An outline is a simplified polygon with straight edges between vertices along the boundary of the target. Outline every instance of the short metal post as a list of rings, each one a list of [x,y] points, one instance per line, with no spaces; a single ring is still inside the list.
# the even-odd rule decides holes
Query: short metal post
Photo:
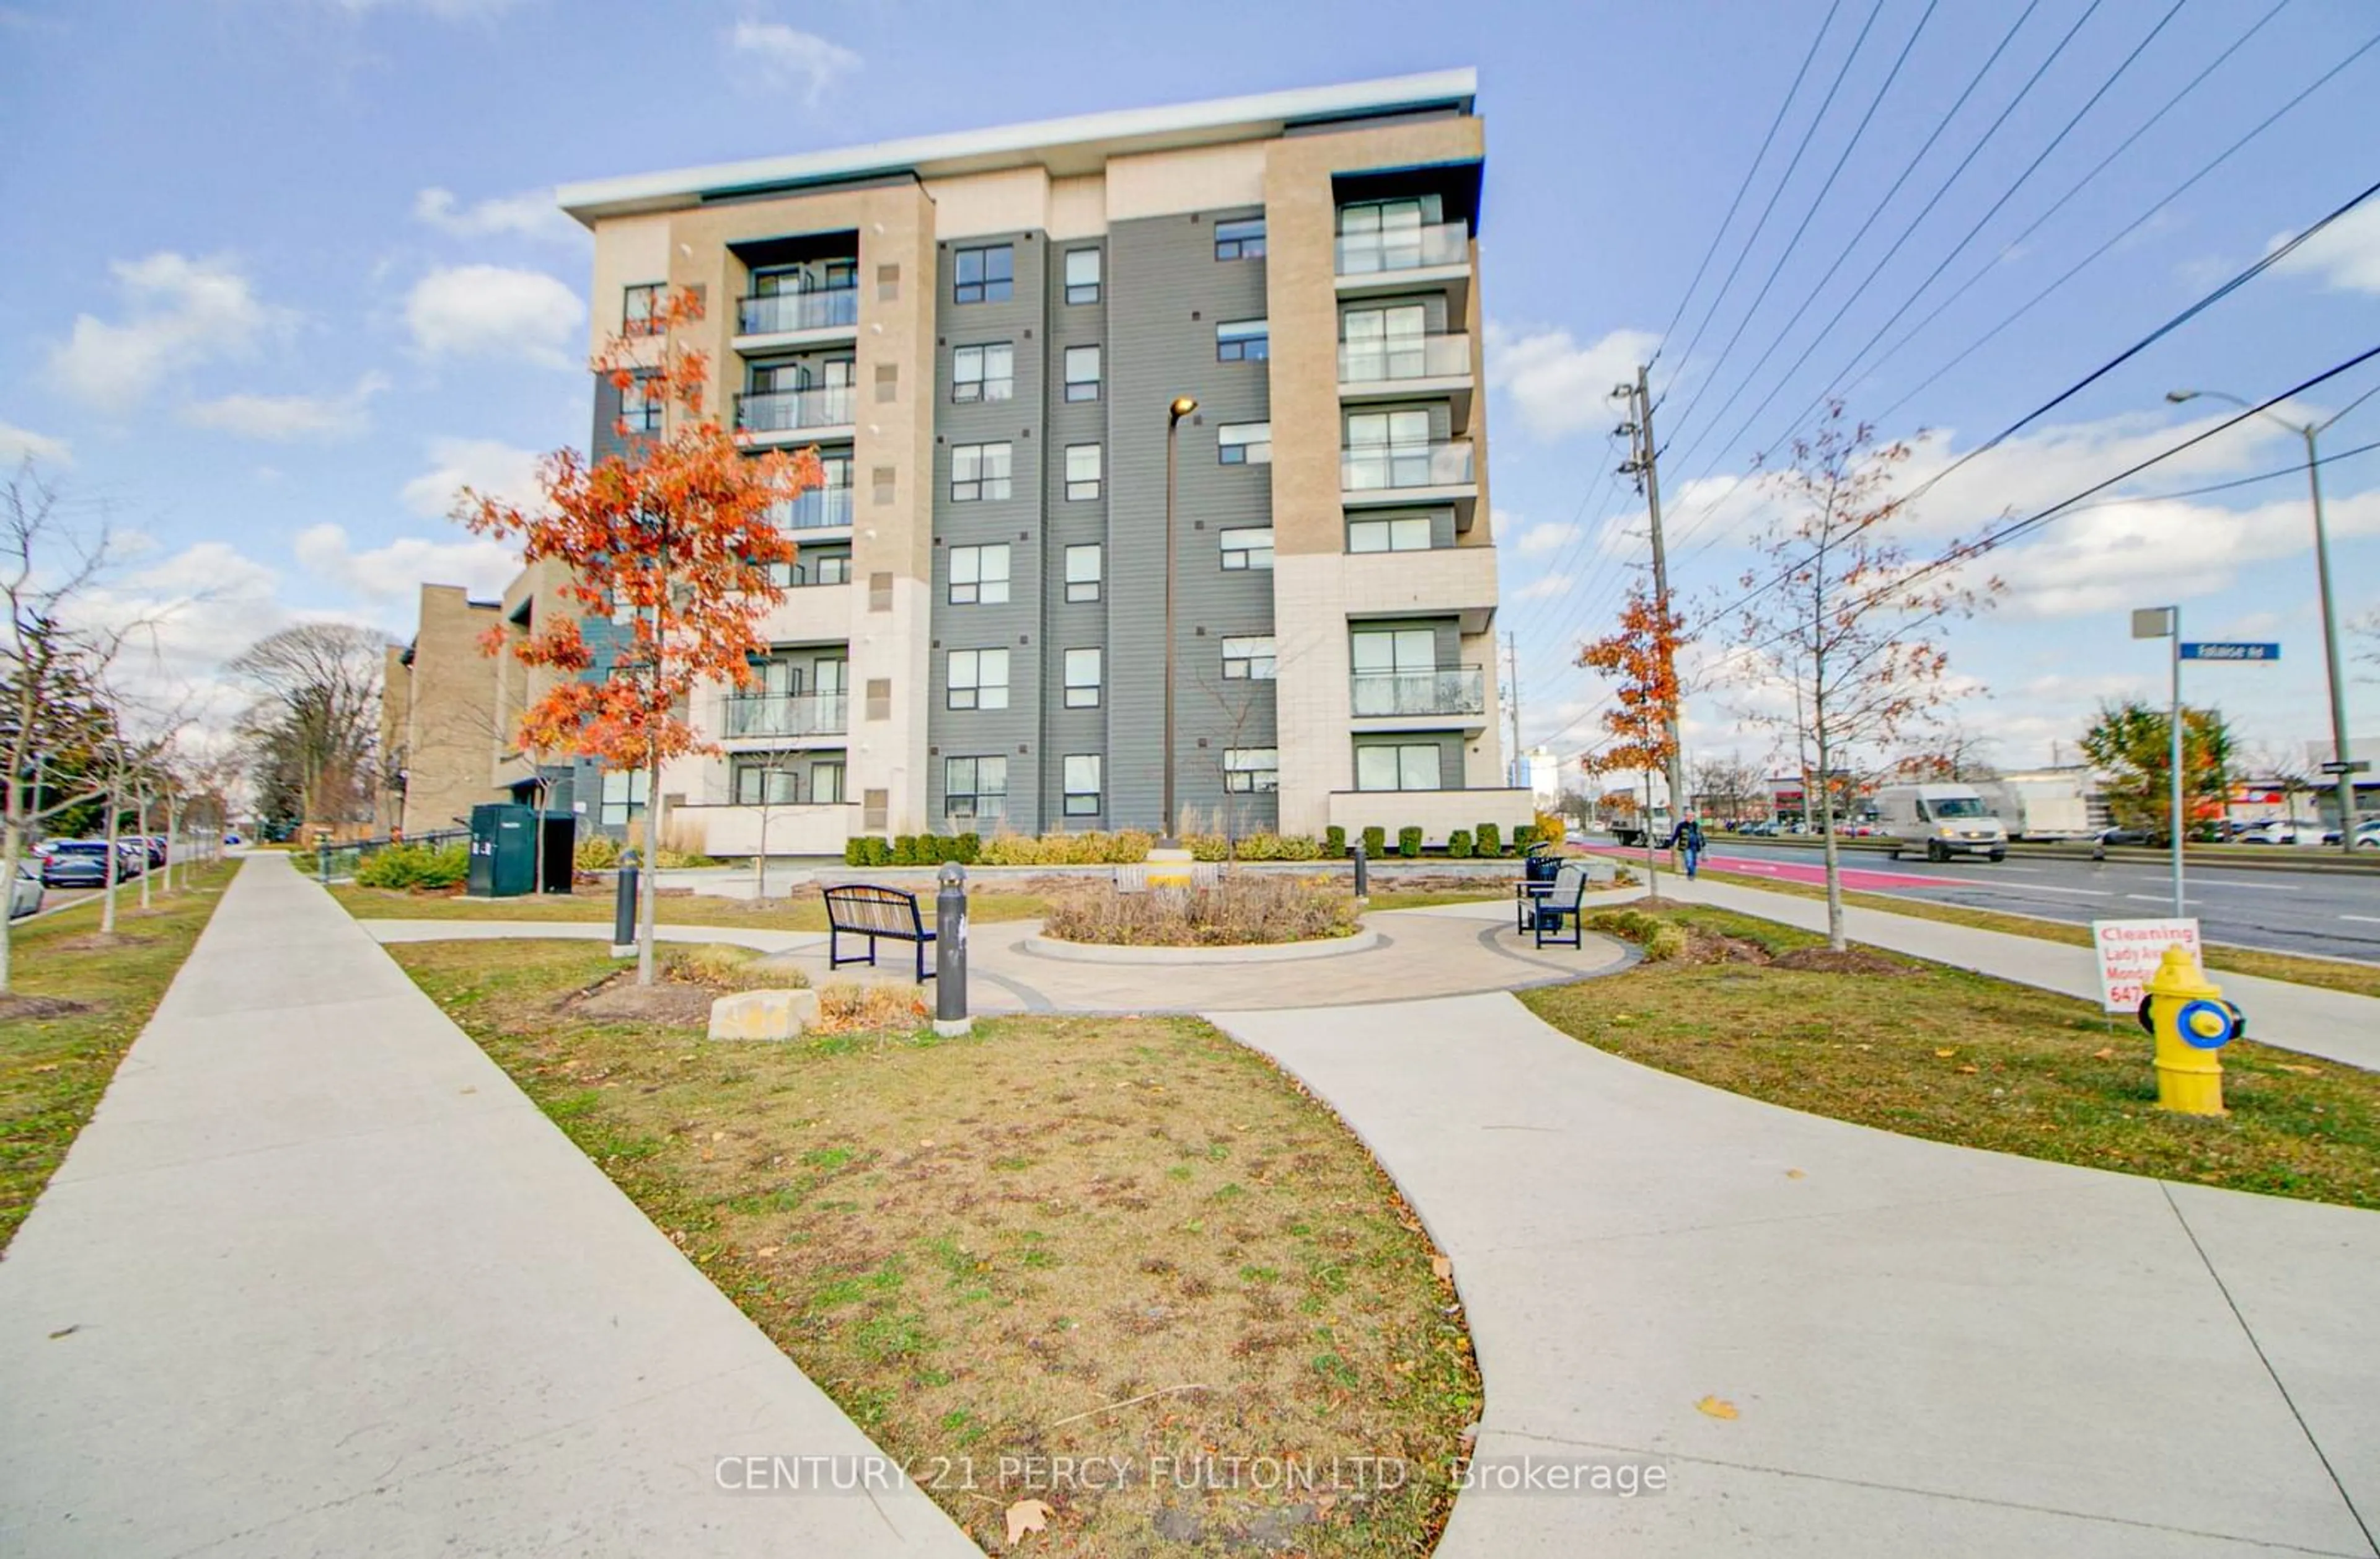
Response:
[[[320,883],[327,887],[331,882],[330,858],[331,852],[328,840],[318,840],[318,875]]]
[[[1354,870],[1354,897],[1368,898],[1368,864],[1366,845],[1359,837],[1353,845],[1352,855]]]
[[[621,855],[618,871],[612,956],[627,957],[635,953],[638,935],[638,917],[639,869],[638,853],[632,846]]]
[[[936,917],[936,1033],[948,1038],[971,1032],[967,987],[967,915],[964,867],[953,861],[942,866],[938,873],[939,888]]]

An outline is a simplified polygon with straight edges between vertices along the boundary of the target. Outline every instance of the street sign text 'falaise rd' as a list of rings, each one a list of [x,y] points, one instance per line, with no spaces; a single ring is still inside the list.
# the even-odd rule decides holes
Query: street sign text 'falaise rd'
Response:
[[[2281,654],[2278,643],[2260,642],[2185,642],[2180,645],[2180,658],[2187,661],[2223,662],[2276,662]]]

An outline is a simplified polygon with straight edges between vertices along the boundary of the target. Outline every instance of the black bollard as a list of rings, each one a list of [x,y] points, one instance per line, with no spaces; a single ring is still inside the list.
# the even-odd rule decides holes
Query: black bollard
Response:
[[[1357,898],[1368,898],[1368,887],[1367,853],[1364,842],[1359,838],[1354,844],[1352,853],[1354,867],[1354,893]]]
[[[635,848],[623,852],[619,862],[612,955],[616,957],[628,956],[634,952],[638,938],[638,859]]]
[[[320,883],[326,886],[332,882],[330,864],[331,848],[327,840],[319,840],[317,847],[318,851],[318,876]]]
[[[936,1004],[935,1032],[947,1038],[971,1032],[967,988],[967,920],[964,867],[954,862],[945,864],[940,869],[936,925]]]

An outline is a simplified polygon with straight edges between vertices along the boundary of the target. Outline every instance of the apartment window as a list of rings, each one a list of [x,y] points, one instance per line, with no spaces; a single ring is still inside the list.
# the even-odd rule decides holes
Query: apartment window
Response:
[[[947,707],[953,710],[1005,710],[1009,701],[1009,651],[1005,649],[949,652]]]
[[[600,822],[606,827],[625,827],[633,818],[643,815],[649,798],[650,773],[640,769],[634,771],[606,771],[602,776]]]
[[[953,547],[949,552],[949,600],[952,604],[1004,604],[1010,598],[1011,547],[1004,544]]]
[[[1278,749],[1226,749],[1224,755],[1225,790],[1232,793],[1274,792],[1279,790]]]
[[[622,428],[627,432],[653,434],[662,432],[664,396],[657,392],[651,378],[639,375],[620,390],[620,420]]]
[[[1345,420],[1346,448],[1342,469],[1342,482],[1349,491],[1429,485],[1433,473],[1432,428],[1428,410],[1414,408],[1350,414]]]
[[[1100,391],[1101,365],[1101,348],[1098,345],[1068,347],[1063,353],[1064,398],[1068,403],[1098,400]]]
[[[1005,756],[953,757],[944,760],[944,816],[953,822],[969,821],[996,822],[1004,816],[1007,787],[1007,760]]]
[[[1065,452],[1066,467],[1065,497],[1070,501],[1094,500],[1099,497],[1103,473],[1102,445],[1096,444],[1068,445]]]
[[[792,767],[792,754],[781,753],[737,755],[731,760],[733,791],[737,806],[775,806],[798,804],[801,800],[798,771]]]
[[[1220,532],[1219,538],[1222,568],[1227,571],[1272,568],[1274,565],[1274,532],[1270,527],[1227,530]]]
[[[1266,223],[1262,217],[1217,222],[1214,227],[1214,253],[1218,262],[1261,258],[1265,255]]]
[[[1427,309],[1421,304],[1348,310],[1342,318],[1343,380],[1357,383],[1421,377],[1427,371]]]
[[[1071,603],[1095,603],[1100,599],[1102,577],[1102,546],[1098,543],[1071,544],[1064,549],[1065,588],[1064,600]]]
[[[1091,304],[1099,302],[1102,274],[1102,254],[1097,248],[1068,250],[1063,259],[1064,301],[1068,304]]]
[[[1406,790],[1434,790],[1441,788],[1441,761],[1444,749],[1436,742],[1366,745],[1356,748],[1356,786],[1361,791]]]
[[[814,804],[841,804],[844,799],[845,765],[840,762],[820,762],[813,765],[811,772],[811,799]]]
[[[1271,457],[1269,422],[1221,424],[1218,430],[1218,457],[1220,464],[1269,464]]]
[[[1068,708],[1096,708],[1100,700],[1103,652],[1099,647],[1066,649],[1063,659],[1064,685],[1064,706]]]
[[[1011,444],[1003,443],[953,445],[952,455],[952,502],[1005,500],[1011,496]]]
[[[1218,323],[1217,328],[1217,360],[1221,361],[1250,361],[1266,359],[1269,355],[1269,323],[1263,320]]]
[[[1096,754],[1066,755],[1062,761],[1063,814],[1070,817],[1097,816],[1101,810],[1102,756]]]
[[[958,347],[953,350],[952,371],[952,402],[1006,401],[1013,396],[1014,372],[1013,343],[997,343]]]
[[[1004,301],[1012,298],[1014,261],[1012,245],[1001,245],[956,250],[954,256],[954,302],[961,304]]]
[[[1431,519],[1426,515],[1350,520],[1348,527],[1348,551],[1354,554],[1429,550],[1433,544]]]
[[[660,334],[661,326],[658,318],[667,284],[639,284],[625,287],[624,293],[623,334],[629,336],[643,336]]]
[[[809,567],[810,578],[808,582],[817,585],[839,585],[850,583],[853,577],[851,554],[822,554],[815,556]]]
[[[1273,680],[1276,676],[1276,641],[1273,636],[1225,637],[1222,649],[1222,676],[1228,680]]]

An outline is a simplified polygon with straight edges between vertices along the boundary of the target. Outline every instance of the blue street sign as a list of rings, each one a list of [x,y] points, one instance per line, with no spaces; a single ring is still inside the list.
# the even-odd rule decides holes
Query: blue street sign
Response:
[[[2191,661],[2225,662],[2276,662],[2280,656],[2280,644],[2266,642],[2183,642],[2180,647],[2180,659]]]

